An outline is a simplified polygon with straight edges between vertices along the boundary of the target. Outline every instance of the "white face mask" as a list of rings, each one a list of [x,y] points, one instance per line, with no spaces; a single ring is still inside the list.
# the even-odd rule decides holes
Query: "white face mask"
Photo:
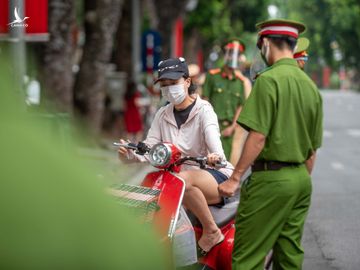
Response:
[[[184,88],[184,84],[175,84],[177,85],[164,86],[166,87],[161,87],[162,94],[166,100],[167,100],[172,103],[172,104],[177,105],[181,103],[185,100],[186,96],[185,90]]]
[[[160,87],[161,93],[163,98],[167,101],[169,101],[168,95],[169,89],[169,87],[167,86],[162,86],[164,87]]]

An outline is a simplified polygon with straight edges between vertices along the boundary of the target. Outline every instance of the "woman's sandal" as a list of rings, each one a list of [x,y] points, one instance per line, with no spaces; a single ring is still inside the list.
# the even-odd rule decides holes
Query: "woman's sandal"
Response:
[[[207,251],[200,247],[199,243],[197,249],[198,253],[198,257],[205,257],[211,250],[211,249],[220,244],[224,241],[225,237],[222,233],[221,236],[218,242],[214,245],[208,250]]]

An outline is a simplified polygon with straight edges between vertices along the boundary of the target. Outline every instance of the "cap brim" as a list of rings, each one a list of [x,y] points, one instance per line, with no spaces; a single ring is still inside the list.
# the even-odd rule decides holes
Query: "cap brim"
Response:
[[[185,75],[184,74],[183,72],[167,72],[169,73],[162,74],[159,78],[155,80],[154,84],[155,84],[160,81],[163,80],[169,79],[170,80],[177,80],[181,78],[181,77]]]

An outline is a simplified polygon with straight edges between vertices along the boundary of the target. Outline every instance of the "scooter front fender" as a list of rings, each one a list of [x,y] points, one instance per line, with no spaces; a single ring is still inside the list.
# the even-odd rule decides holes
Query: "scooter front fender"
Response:
[[[175,231],[177,221],[185,190],[185,181],[175,174],[171,172],[167,171],[159,171],[150,173],[145,177],[142,183],[142,186],[154,189],[160,190],[160,193],[158,199],[159,210],[154,214],[153,222],[156,229],[160,234],[161,240],[164,237],[172,238]]]

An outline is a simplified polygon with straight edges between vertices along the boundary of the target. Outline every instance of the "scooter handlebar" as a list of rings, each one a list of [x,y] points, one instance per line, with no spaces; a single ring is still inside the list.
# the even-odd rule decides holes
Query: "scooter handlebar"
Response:
[[[203,169],[207,166],[205,165],[210,165],[216,168],[217,169],[224,168],[228,165],[227,164],[226,160],[220,159],[214,164],[209,164],[208,161],[207,157],[201,156],[203,157],[195,157],[187,156],[180,159],[176,162],[177,166],[187,161],[193,161],[199,164],[200,168]],[[125,143],[113,142],[113,145],[117,147],[123,147],[127,149],[134,150],[138,154],[143,155],[149,152],[151,148],[144,143],[142,142],[137,143],[139,144],[129,143]]]
[[[208,163],[208,165],[215,165],[213,166],[217,169],[224,168],[227,166],[227,162],[226,161],[221,159],[219,160],[214,164],[209,164],[207,158],[208,157],[193,157],[187,156],[185,157],[180,159],[177,163],[180,164],[184,163],[186,161],[193,161],[199,164],[200,168],[204,169]]]
[[[217,169],[224,168],[227,166],[227,162],[224,160],[223,159],[219,159],[215,164],[209,164],[211,165],[215,165],[213,166]],[[207,163],[207,159],[206,157],[206,161]]]
[[[133,143],[128,143],[122,144],[124,143],[113,142],[113,146],[119,147],[123,147],[127,149],[136,150],[138,149],[137,145]]]
[[[227,162],[226,161],[221,159],[222,160],[217,161],[215,164],[215,168],[225,168],[227,166]]]
[[[137,144],[132,143],[128,143],[122,144],[124,143],[113,142],[113,145],[119,147],[123,147],[127,149],[134,150],[138,154],[143,155],[149,152],[150,151],[150,147],[148,147],[145,143],[141,142],[140,142]]]

